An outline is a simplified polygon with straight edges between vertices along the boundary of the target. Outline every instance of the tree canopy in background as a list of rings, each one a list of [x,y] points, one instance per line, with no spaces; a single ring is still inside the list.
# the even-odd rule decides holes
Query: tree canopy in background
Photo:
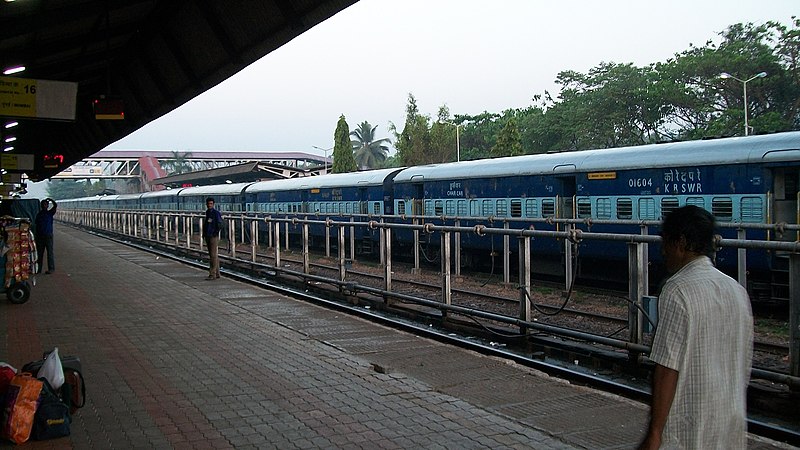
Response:
[[[701,46],[693,46],[669,59],[645,67],[604,61],[585,73],[568,70],[560,72],[555,80],[561,90],[556,97],[547,92],[533,97],[534,104],[528,107],[495,113],[486,111],[477,115],[456,114],[451,120],[447,107],[441,107],[436,122],[420,113],[413,95],[409,94],[405,126],[400,134],[395,131],[397,158],[402,166],[457,160],[451,149],[455,141],[455,123],[461,127],[461,159],[476,159],[489,157],[638,145],[658,142],[744,135],[744,111],[747,106],[750,134],[761,134],[800,129],[800,20],[794,17],[791,28],[772,21],[763,25],[735,24]],[[733,78],[721,78],[722,72],[746,81],[761,72],[767,72],[767,77],[753,79],[747,83],[747,105],[744,105],[744,83]]]
[[[334,135],[333,161],[332,170],[333,173],[340,173],[355,172],[358,168],[353,153],[352,145],[350,139],[350,131],[344,115],[341,115],[337,123]]]

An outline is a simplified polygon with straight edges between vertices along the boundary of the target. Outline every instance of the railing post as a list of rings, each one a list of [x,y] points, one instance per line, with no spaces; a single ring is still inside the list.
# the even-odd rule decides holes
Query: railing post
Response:
[[[326,257],[330,259],[330,228],[326,223],[325,228],[325,247]],[[326,217],[326,222],[330,219]]]
[[[441,234],[441,247],[442,255],[441,259],[442,271],[442,302],[446,305],[451,305],[452,301],[451,270],[450,253],[451,255],[450,241],[451,237],[449,231],[443,231]],[[443,317],[446,317],[446,310],[442,310]]]
[[[789,343],[790,347],[789,356],[789,369],[790,375],[795,377],[800,376],[800,254],[793,253],[789,255],[790,289],[790,336]]]
[[[414,267],[412,270],[413,274],[420,274],[420,252],[419,248],[420,244],[419,239],[419,231],[416,227],[413,231],[413,238],[414,252],[413,250],[414,258]],[[418,225],[418,219],[414,218],[412,222],[414,225]]]
[[[392,290],[392,265],[391,232],[391,228],[381,228],[379,230],[381,237],[380,241],[385,248],[385,257],[386,255],[384,266],[384,290],[391,292]],[[381,252],[383,255],[384,251]]]
[[[191,249],[191,239],[193,232],[193,225],[190,214],[184,217],[184,227],[186,234],[186,243],[187,249]]]
[[[290,247],[290,222],[287,221],[285,224],[284,231],[284,238],[285,236],[284,244],[284,248],[288,251]]]
[[[179,230],[180,232],[179,221],[180,219],[178,214],[175,214],[174,219],[175,241],[175,246],[178,247],[180,242],[180,235]]]
[[[737,277],[740,285],[747,289],[747,249],[743,247],[737,248]],[[746,230],[743,228],[739,228],[737,231],[737,240],[746,240]]]
[[[351,216],[350,220],[351,224],[350,229],[350,259],[355,261],[356,234],[355,231],[354,220],[355,218]]]
[[[339,281],[345,281],[346,277],[346,268],[345,245],[345,227],[341,224],[337,225],[338,244],[339,272]]]
[[[461,232],[454,232],[454,255],[455,275],[457,278],[461,276]],[[456,219],[453,225],[457,228],[460,228],[460,220]]]
[[[250,222],[251,249],[251,260],[254,264],[257,260],[257,249],[258,245],[257,226],[257,219],[251,219]]]
[[[203,251],[205,242],[204,244],[203,227],[204,217],[199,217],[198,219],[199,241],[199,247],[200,251]]]
[[[641,343],[643,331],[641,322],[642,317],[640,309],[642,305],[642,297],[646,295],[643,287],[642,270],[642,258],[643,248],[641,243],[628,243],[629,269],[629,305],[628,324],[630,333],[629,342],[634,343]],[[632,352],[630,355],[631,359],[636,359],[638,354]]]
[[[276,270],[280,268],[281,264],[280,245],[280,222],[275,220],[274,227],[274,234],[275,238],[274,244],[275,266]]]
[[[303,245],[302,256],[303,254],[303,269],[305,274],[310,274],[310,264],[309,241],[309,224],[304,221],[302,225]]]
[[[503,234],[503,277],[505,286],[510,284],[510,238],[509,234]],[[507,232],[509,229],[510,225],[508,221],[504,219],[504,230]]]
[[[533,299],[531,289],[531,274],[530,257],[531,253],[530,240],[529,236],[519,237],[519,280],[520,300],[519,319],[528,322],[531,320],[531,312]],[[521,325],[520,330],[521,335],[527,333],[527,327]]]
[[[564,244],[565,272],[565,290],[568,292],[573,285],[574,280],[573,273],[573,243],[568,237],[563,240]],[[571,225],[567,225],[564,230],[568,231],[571,230]]]
[[[236,258],[236,221],[233,217],[228,220],[229,225],[228,236],[228,247],[229,253],[232,257]]]

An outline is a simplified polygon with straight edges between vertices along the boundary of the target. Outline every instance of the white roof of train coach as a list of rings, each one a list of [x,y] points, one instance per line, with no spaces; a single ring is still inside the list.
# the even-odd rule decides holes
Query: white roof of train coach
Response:
[[[251,184],[251,182],[241,182],[243,183],[221,184],[217,185],[199,186],[184,188],[177,193],[179,197],[202,195],[206,195],[210,196],[217,195],[233,195],[240,194],[244,188]]]
[[[181,189],[165,189],[163,190],[146,192],[141,194],[141,198],[150,198],[167,196],[176,195],[180,192]]]
[[[769,135],[655,144],[640,146],[533,155],[426,165],[407,168],[401,171],[394,180],[397,184],[426,180],[441,180],[492,177],[538,175],[561,173],[586,172],[648,168],[729,164],[764,161],[800,161],[800,132],[789,132]]]
[[[359,186],[372,186],[381,185],[386,177],[393,172],[400,170],[397,168],[391,168],[389,169],[382,169],[316,176],[279,180],[264,181],[255,183],[246,189],[246,193],[270,192],[300,189],[325,188],[329,188]]]

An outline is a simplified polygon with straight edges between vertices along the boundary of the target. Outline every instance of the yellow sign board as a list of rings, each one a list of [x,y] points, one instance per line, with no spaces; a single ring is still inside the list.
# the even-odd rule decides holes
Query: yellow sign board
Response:
[[[75,120],[75,112],[77,93],[77,83],[47,80],[41,80],[10,77],[0,77],[0,116],[26,118],[31,118],[61,120]]]
[[[0,157],[0,168],[4,169],[25,171],[34,169],[34,155],[30,154],[2,154]]]
[[[588,175],[588,179],[591,180],[611,180],[616,179],[616,172],[599,172],[595,173],[589,173]]]

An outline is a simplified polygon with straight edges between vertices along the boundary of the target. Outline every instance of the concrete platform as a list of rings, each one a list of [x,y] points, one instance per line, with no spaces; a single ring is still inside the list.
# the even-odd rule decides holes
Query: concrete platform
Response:
[[[58,225],[55,240],[57,271],[51,275],[39,275],[30,302],[17,306],[0,299],[0,360],[18,367],[41,356],[42,351],[58,346],[62,355],[80,356],[87,385],[87,405],[74,416],[71,437],[26,444],[24,448],[227,448],[468,449],[472,448],[599,449],[634,448],[642,437],[648,414],[645,405],[557,380],[527,368],[371,323],[229,279],[205,281],[206,272]],[[750,448],[770,448],[771,443],[753,440]]]

